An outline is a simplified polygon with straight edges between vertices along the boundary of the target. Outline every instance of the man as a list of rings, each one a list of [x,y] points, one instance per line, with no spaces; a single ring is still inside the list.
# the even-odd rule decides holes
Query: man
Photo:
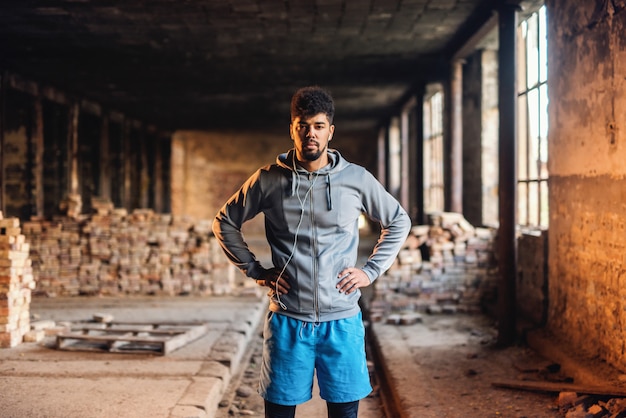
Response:
[[[310,400],[314,375],[316,371],[321,397],[326,400],[329,418],[357,418],[359,400],[368,395],[371,390],[365,355],[364,327],[358,302],[362,288],[370,284],[390,267],[407,236],[411,225],[409,217],[399,204],[370,173],[362,167],[348,162],[335,150],[327,148],[334,134],[334,101],[327,91],[318,87],[306,87],[297,91],[292,98],[290,132],[295,148],[278,156],[275,163],[258,169],[218,212],[213,225],[213,231],[230,261],[260,285],[269,287],[269,310],[264,329],[264,345],[259,392],[264,399],[266,418],[294,418],[296,405]],[[273,267],[263,267],[249,249],[241,233],[241,225],[261,212],[265,215],[266,238],[270,247]],[[381,235],[366,264],[360,268],[356,267],[359,236],[358,220],[362,212],[381,225]]]

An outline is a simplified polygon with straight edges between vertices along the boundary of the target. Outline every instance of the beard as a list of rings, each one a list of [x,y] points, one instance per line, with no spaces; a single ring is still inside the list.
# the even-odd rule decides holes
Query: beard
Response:
[[[327,149],[327,145],[325,147],[316,151],[312,151],[304,149],[302,151],[302,157],[307,161],[315,161],[319,159],[323,153],[325,153]]]

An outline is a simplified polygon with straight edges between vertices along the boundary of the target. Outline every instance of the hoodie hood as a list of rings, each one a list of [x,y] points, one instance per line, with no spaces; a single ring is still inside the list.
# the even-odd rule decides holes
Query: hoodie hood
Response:
[[[330,174],[337,172],[345,168],[349,164],[337,150],[333,149],[328,149],[327,152],[329,160],[329,164],[319,170],[318,169],[319,175]],[[292,148],[288,151],[277,156],[276,163],[281,167],[298,172],[308,172],[304,169],[297,165],[295,157],[295,149]]]
[[[350,164],[336,149],[327,149],[329,164],[312,173],[315,173],[325,178],[326,186],[327,206],[328,210],[332,210],[332,190],[331,179],[332,175],[338,173]],[[295,149],[293,148],[288,151],[277,156],[276,163],[278,166],[291,171],[291,196],[294,196],[296,192],[297,175],[309,175],[308,171],[297,164],[295,154]]]

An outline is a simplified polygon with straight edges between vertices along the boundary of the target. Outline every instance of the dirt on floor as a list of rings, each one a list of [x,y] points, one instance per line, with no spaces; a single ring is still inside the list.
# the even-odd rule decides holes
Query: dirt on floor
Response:
[[[453,315],[423,315],[416,324],[404,325],[375,324],[376,340],[385,354],[383,363],[394,377],[386,384],[396,388],[396,403],[400,409],[390,413],[387,418],[406,417],[484,417],[545,418],[556,417],[577,418],[626,416],[626,399],[576,391],[570,389],[599,387],[573,378],[578,374],[569,364],[565,367],[557,361],[543,357],[522,342],[502,348],[498,346],[496,325],[491,318],[480,315],[457,314]],[[600,386],[601,392],[606,389],[620,391],[613,384]],[[591,370],[606,370],[599,364],[595,364]]]
[[[554,394],[513,390],[494,387],[494,382],[515,379],[532,379],[544,374],[555,380],[565,379],[560,374],[557,366],[539,357],[531,350],[520,345],[497,349],[496,342],[497,333],[490,320],[482,316],[472,315],[424,315],[418,323],[406,326],[376,325],[377,338],[381,341],[398,341],[395,351],[391,351],[387,344],[385,362],[396,380],[390,384],[401,385],[397,392],[401,398],[399,416],[420,417],[522,417],[545,418],[562,416]]]
[[[416,324],[400,326],[379,323],[375,325],[377,339],[384,342],[388,356],[384,360],[384,366],[397,377],[392,383],[386,382],[381,373],[372,373],[374,392],[361,402],[359,418],[448,417],[452,418],[473,417],[551,418],[620,417],[626,403],[624,399],[589,394],[505,387],[499,384],[510,382],[529,382],[531,386],[573,384],[573,378],[557,363],[541,356],[523,344],[501,348],[496,345],[497,330],[491,319],[480,315],[426,315]],[[263,417],[263,401],[256,392],[260,367],[262,339],[259,333],[252,341],[241,373],[233,378],[231,386],[225,395],[217,418],[244,417]],[[297,417],[317,418],[326,417],[323,400],[315,399],[298,407]],[[384,390],[390,384],[403,386],[394,394]],[[371,343],[368,351],[376,350]]]

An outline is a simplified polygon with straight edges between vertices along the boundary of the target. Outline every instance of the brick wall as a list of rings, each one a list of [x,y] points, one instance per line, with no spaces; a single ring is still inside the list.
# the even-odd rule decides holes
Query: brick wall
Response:
[[[549,300],[548,326],[554,334],[591,355],[626,370],[626,329],[623,325],[626,321],[626,287],[624,281],[626,277],[626,165],[625,128],[622,124],[626,121],[626,41],[623,35],[626,30],[626,15],[621,2],[590,3],[584,0],[550,0],[546,2],[550,22],[548,37],[549,63],[550,126],[549,139],[550,204],[549,271]],[[617,3],[622,6],[619,14],[614,8]]]
[[[292,147],[286,127],[285,133],[260,133],[255,141],[249,141],[255,133],[235,133],[192,131],[176,132],[172,139],[172,214],[182,216],[189,216],[201,219],[213,218],[219,209],[227,200],[258,167],[274,162],[278,154]],[[245,226],[252,233],[263,233],[262,215]]]
[[[29,246],[21,232],[19,219],[15,218],[4,219],[0,212],[0,348],[7,348],[14,347],[22,342],[23,338],[30,331],[30,312],[31,292],[35,285],[29,255]]]

